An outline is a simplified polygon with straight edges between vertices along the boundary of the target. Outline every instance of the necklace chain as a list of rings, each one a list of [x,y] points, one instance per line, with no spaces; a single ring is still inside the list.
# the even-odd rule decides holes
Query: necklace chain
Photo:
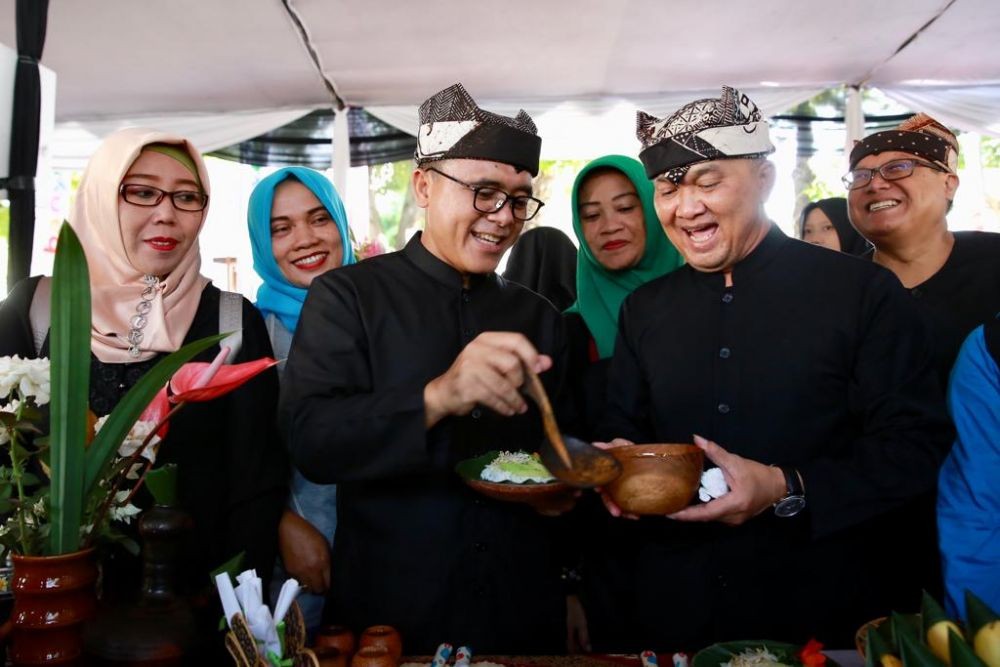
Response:
[[[143,330],[148,322],[147,316],[152,307],[152,302],[154,298],[159,281],[158,277],[146,274],[142,279],[145,286],[141,294],[139,302],[136,307],[136,314],[129,319],[130,328],[127,339],[129,343],[129,355],[134,358],[140,357],[140,344],[143,339]]]

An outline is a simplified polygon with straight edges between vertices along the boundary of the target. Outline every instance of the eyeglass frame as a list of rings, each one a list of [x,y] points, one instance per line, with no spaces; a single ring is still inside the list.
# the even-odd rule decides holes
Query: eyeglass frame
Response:
[[[472,191],[473,193],[473,208],[480,213],[492,214],[500,212],[507,204],[516,200],[529,200],[538,203],[538,207],[528,218],[520,218],[514,211],[514,204],[511,203],[511,214],[513,218],[521,222],[526,222],[534,218],[545,204],[545,202],[532,196],[522,195],[513,195],[493,185],[472,185],[461,180],[434,167],[426,167],[426,171],[432,171]],[[476,207],[476,203],[480,190],[493,190],[505,196],[501,204],[490,210],[483,210]]]
[[[167,191],[157,187],[149,185],[137,183],[122,183],[119,188],[119,193],[124,201],[132,205],[149,208],[157,206],[163,201],[164,197],[169,196],[172,205],[176,210],[184,212],[201,212],[205,210],[209,202],[209,194],[195,190],[189,190]],[[126,188],[135,186],[144,188],[156,191],[160,194],[154,203],[140,203],[129,200],[126,195]],[[196,194],[202,197],[202,204],[200,208],[196,209],[188,209],[179,207],[174,198],[176,194]]]
[[[845,188],[849,191],[860,189],[871,183],[876,173],[886,182],[902,180],[911,176],[917,166],[923,166],[944,173],[951,173],[950,171],[936,164],[915,157],[913,158],[897,158],[890,160],[875,168],[859,168],[851,169],[841,177],[841,181]],[[891,179],[886,177],[882,170],[884,167],[899,162],[912,162],[914,166],[907,175]],[[851,187],[853,181],[847,182],[854,172],[865,171],[869,174],[868,178],[864,183]]]

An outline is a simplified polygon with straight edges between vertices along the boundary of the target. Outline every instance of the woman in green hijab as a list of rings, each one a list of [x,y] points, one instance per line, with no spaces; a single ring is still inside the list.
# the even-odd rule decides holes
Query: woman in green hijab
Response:
[[[576,177],[572,193],[573,225],[579,244],[577,260],[577,301],[565,312],[571,341],[575,380],[590,436],[604,412],[604,390],[609,362],[614,349],[621,303],[636,288],[681,266],[684,261],[662,231],[653,204],[653,187],[639,161],[625,156],[608,154],[587,164]]]

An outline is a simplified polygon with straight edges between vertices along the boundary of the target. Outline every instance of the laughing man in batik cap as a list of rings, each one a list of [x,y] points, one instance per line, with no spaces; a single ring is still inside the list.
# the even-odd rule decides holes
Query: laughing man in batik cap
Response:
[[[492,450],[535,450],[543,437],[539,416],[519,392],[526,366],[540,373],[550,393],[558,395],[564,364],[560,315],[547,301],[493,273],[501,257],[542,204],[533,195],[532,177],[537,174],[541,139],[526,112],[511,118],[481,110],[460,84],[436,94],[422,105],[413,186],[417,204],[426,210],[426,227],[398,251],[327,273],[312,282],[284,375],[283,416],[293,460],[308,479],[338,485],[338,526],[334,544],[327,621],[347,624],[357,632],[373,624],[392,624],[401,632],[406,653],[430,655],[441,641],[470,645],[480,652],[552,653],[562,651],[565,633],[565,606],[552,539],[553,521],[528,506],[489,500],[466,488],[455,472],[456,463]]]
[[[817,637],[836,646],[847,646],[860,623],[891,610],[891,602],[881,592],[873,562],[889,569],[893,548],[877,540],[879,518],[909,497],[931,488],[952,435],[931,363],[929,341],[912,302],[893,275],[881,267],[788,238],[768,218],[763,207],[775,178],[767,123],[752,100],[728,86],[719,98],[694,101],[663,120],[639,113],[640,158],[655,187],[655,209],[667,235],[686,260],[685,266],[636,290],[622,305],[618,340],[609,375],[607,437],[624,438],[612,444],[694,442],[706,454],[706,464],[722,468],[731,492],[669,516],[622,524],[633,540],[593,576],[608,576],[610,591],[629,591],[625,599],[610,600],[636,631],[634,647],[696,647],[736,637],[778,637],[794,643]]]

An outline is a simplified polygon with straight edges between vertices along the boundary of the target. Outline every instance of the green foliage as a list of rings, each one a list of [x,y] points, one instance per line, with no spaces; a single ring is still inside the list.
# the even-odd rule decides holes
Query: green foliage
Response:
[[[51,369],[51,422],[50,445],[51,452],[50,515],[52,528],[49,549],[50,554],[70,553],[79,549],[83,494],[84,443],[88,426],[88,411],[90,356],[90,283],[86,258],[78,238],[70,226],[64,223],[59,235],[52,282],[50,346],[52,362]]]
[[[0,205],[0,238],[9,238],[10,210],[9,205]]]
[[[981,159],[983,167],[992,168],[1000,168],[1000,139],[982,135],[980,141]]]
[[[814,177],[813,181],[803,189],[803,195],[811,202],[833,197],[841,197],[845,194],[842,192],[835,192],[826,182]]]

